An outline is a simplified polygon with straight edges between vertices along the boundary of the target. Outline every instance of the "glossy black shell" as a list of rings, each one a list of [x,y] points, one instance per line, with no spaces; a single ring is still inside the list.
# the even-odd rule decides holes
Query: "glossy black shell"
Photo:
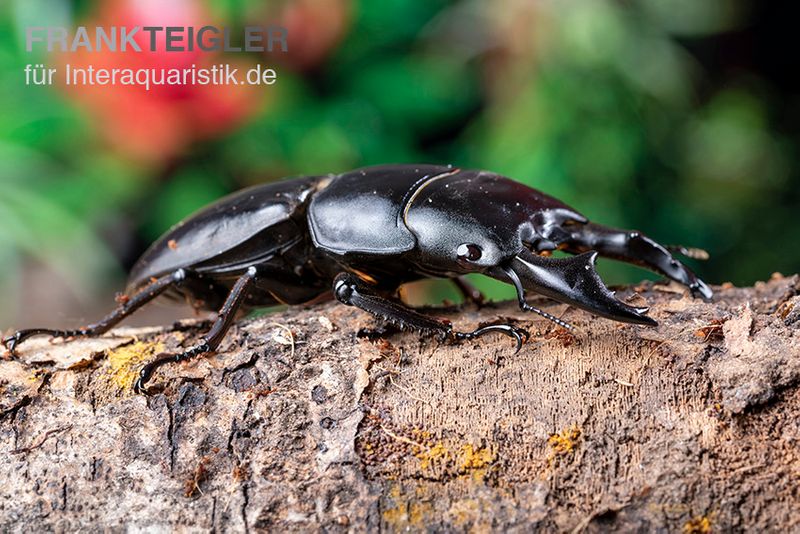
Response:
[[[401,283],[433,274],[444,276],[458,274],[436,266],[435,247],[429,251],[418,245],[450,233],[456,242],[476,232],[492,232],[491,239],[500,244],[502,255],[512,255],[521,245],[520,240],[545,239],[549,227],[568,219],[586,221],[582,216],[558,200],[495,173],[432,165],[388,165],[359,169],[339,175],[303,177],[252,187],[228,196],[195,213],[172,228],[145,252],[132,269],[127,290],[133,292],[151,280],[183,268],[192,274],[178,291],[202,307],[213,309],[220,304],[233,283],[251,264],[260,268],[259,282],[246,303],[251,306],[306,302],[326,293],[337,273],[353,269],[389,289]],[[495,206],[490,213],[485,209],[489,202]]]
[[[248,265],[268,257],[297,240],[300,235],[273,231],[279,226],[296,218],[298,208],[304,205],[309,195],[314,191],[319,177],[305,177],[250,187],[226,196],[177,223],[149,248],[134,265],[129,276],[128,289],[137,289],[152,279],[165,275],[181,268],[190,268],[198,272],[219,273],[245,269]]]

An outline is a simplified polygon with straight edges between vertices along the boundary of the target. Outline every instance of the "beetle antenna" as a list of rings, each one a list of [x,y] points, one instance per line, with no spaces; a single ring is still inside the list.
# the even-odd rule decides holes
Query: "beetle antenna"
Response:
[[[707,260],[710,258],[710,254],[706,250],[698,248],[692,247],[686,247],[679,245],[669,245],[665,247],[669,252],[674,253],[678,253],[684,256],[692,259],[701,260]]]

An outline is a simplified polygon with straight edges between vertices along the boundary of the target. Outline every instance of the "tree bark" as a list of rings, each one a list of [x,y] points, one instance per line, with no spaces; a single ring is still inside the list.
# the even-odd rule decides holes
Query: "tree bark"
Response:
[[[18,358],[0,361],[0,448],[4,453],[0,493],[0,530],[148,530],[477,531],[602,531],[609,528],[631,531],[800,530],[800,277],[778,277],[750,288],[719,287],[712,304],[689,298],[682,288],[648,283],[617,293],[635,305],[647,304],[660,324],[656,329],[617,323],[541,299],[531,302],[573,323],[572,334],[511,304],[427,310],[464,330],[503,317],[531,330],[532,337],[516,355],[510,339],[492,336],[454,346],[410,332],[374,342],[355,337],[356,330],[378,324],[359,310],[331,303],[238,322],[215,355],[163,368],[154,377],[150,396],[135,395],[129,387],[139,366],[155,354],[195,343],[208,323],[187,321],[166,329],[120,329],[97,340],[37,340],[21,346]]]

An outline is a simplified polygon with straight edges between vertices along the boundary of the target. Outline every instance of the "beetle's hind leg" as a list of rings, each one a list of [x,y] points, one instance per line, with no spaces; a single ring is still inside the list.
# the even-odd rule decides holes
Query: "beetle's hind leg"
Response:
[[[700,296],[708,300],[714,295],[709,286],[696,276],[694,272],[682,263],[674,258],[668,249],[640,232],[613,228],[591,223],[565,227],[569,235],[560,243],[562,248],[568,252],[581,253],[588,251],[597,251],[600,255],[638,265],[660,273],[688,287],[693,296]]]
[[[139,377],[134,385],[134,390],[138,393],[145,393],[145,386],[156,369],[170,362],[180,362],[216,350],[230,327],[235,317],[236,313],[247,296],[252,285],[256,279],[257,271],[256,267],[250,267],[243,275],[238,278],[218,313],[218,317],[210,329],[203,337],[199,344],[179,354],[161,354],[154,360],[148,363],[140,370]]]
[[[517,352],[528,337],[528,332],[518,327],[508,324],[487,325],[470,332],[455,332],[450,324],[440,321],[408,308],[397,302],[377,295],[363,282],[355,276],[348,273],[342,273],[335,278],[333,288],[334,296],[342,303],[357,307],[399,327],[413,329],[424,332],[437,334],[444,338],[459,341],[473,339],[492,332],[501,333],[515,339]]]
[[[25,340],[35,336],[45,335],[60,338],[98,336],[104,334],[138,309],[158,296],[171,287],[179,284],[186,278],[186,272],[181,269],[169,275],[164,276],[151,283],[129,298],[125,299],[117,308],[104,318],[97,322],[81,328],[69,330],[64,330],[37,328],[20,330],[2,340],[3,344],[12,355],[18,345]]]

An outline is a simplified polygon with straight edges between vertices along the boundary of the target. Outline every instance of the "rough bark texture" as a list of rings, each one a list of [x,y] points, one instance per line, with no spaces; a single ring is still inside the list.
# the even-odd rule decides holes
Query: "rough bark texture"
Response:
[[[376,323],[358,310],[331,303],[237,323],[217,355],[164,369],[154,377],[151,396],[134,395],[128,387],[140,363],[157,353],[194,342],[205,324],[191,321],[167,329],[121,330],[97,340],[37,341],[22,346],[19,358],[0,362],[1,530],[133,529],[374,531],[378,530],[489,531],[600,531],[610,527],[626,531],[799,530],[800,519],[800,277],[776,278],[751,288],[718,288],[713,305],[692,299],[677,287],[647,284],[619,294],[638,304],[649,303],[659,328],[621,325],[542,300],[535,303],[578,327],[573,335],[511,305],[431,311],[464,329],[500,317],[511,318],[535,334],[517,355],[508,338],[492,337],[454,347],[407,332],[376,343],[355,338],[354,331]]]

